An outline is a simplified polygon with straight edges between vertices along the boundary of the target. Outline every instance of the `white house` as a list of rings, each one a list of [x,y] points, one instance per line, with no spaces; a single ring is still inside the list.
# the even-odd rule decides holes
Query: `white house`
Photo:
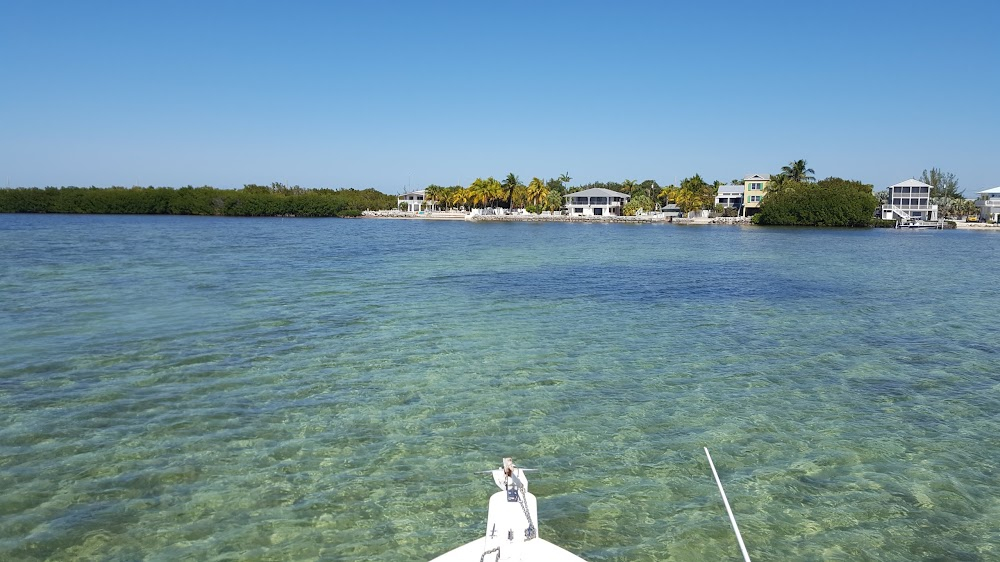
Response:
[[[416,212],[428,210],[435,210],[436,201],[432,201],[426,200],[426,190],[419,190],[400,194],[397,198],[397,209],[405,205],[408,212]]]
[[[564,195],[569,216],[602,216],[606,215],[621,216],[623,205],[631,200],[629,195],[611,190],[600,188],[594,188]]]
[[[745,185],[724,185],[719,186],[715,200],[715,205],[720,205],[724,208],[740,209],[743,205],[744,189]]]
[[[976,202],[976,206],[980,208],[980,215],[983,220],[991,220],[994,222],[1000,222],[1000,187],[993,188],[978,192],[979,198]]]
[[[888,201],[881,208],[881,218],[887,220],[907,220],[912,219],[934,221],[938,221],[938,206],[930,203],[930,191],[933,187],[914,179],[910,179],[888,187],[889,194]]]

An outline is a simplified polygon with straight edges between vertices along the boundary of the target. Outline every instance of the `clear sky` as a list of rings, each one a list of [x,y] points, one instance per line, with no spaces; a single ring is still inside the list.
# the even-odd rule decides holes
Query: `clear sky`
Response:
[[[390,194],[431,184],[466,185],[479,176],[555,177],[567,171],[574,183],[654,179],[666,185],[697,173],[710,182],[775,171],[792,160],[806,159],[818,178],[837,176],[873,183],[878,190],[935,166],[956,175],[965,194],[1000,185],[1000,1],[908,1],[678,2],[488,2],[348,1],[336,2],[0,0],[0,180],[11,186],[208,185],[224,188],[275,181],[307,187],[373,187]]]

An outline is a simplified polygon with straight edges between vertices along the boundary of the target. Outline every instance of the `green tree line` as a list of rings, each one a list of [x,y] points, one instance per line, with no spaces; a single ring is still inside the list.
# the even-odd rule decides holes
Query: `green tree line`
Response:
[[[269,186],[249,184],[238,190],[217,189],[209,186],[173,188],[167,187],[115,187],[105,188],[61,187],[0,189],[0,213],[131,214],[151,214],[260,217],[271,216],[322,217],[359,216],[363,210],[393,208],[396,198],[372,189],[306,189],[274,183]]]

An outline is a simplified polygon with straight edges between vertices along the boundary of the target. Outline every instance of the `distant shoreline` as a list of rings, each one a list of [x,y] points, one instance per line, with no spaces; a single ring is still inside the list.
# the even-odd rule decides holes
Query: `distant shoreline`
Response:
[[[474,222],[554,222],[601,223],[658,224],[694,225],[752,225],[751,221],[746,217],[680,218],[663,217],[655,215],[633,216],[582,216],[523,214],[501,215],[479,215],[470,217],[468,213],[453,211],[434,211],[421,213],[391,210],[364,211],[359,218],[404,220],[459,221],[466,220]],[[963,221],[948,221],[955,223],[956,229],[1000,231],[1000,224],[970,223]]]
[[[747,225],[751,224],[749,218],[731,217],[700,218],[686,218],[666,217],[658,215],[626,216],[580,216],[558,215],[524,214],[498,215],[479,215],[471,216],[467,213],[450,211],[436,211],[420,213],[401,211],[364,211],[360,218],[407,220],[466,220],[474,222],[559,222],[657,224],[726,224]]]

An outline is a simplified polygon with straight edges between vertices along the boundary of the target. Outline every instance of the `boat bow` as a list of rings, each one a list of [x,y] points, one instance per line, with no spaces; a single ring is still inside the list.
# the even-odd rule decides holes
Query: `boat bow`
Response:
[[[537,498],[528,491],[528,480],[524,469],[516,466],[510,458],[505,458],[501,467],[490,471],[495,483],[501,489],[490,497],[485,536],[435,558],[432,562],[477,562],[522,561],[585,562],[583,559],[539,537],[537,525]]]

